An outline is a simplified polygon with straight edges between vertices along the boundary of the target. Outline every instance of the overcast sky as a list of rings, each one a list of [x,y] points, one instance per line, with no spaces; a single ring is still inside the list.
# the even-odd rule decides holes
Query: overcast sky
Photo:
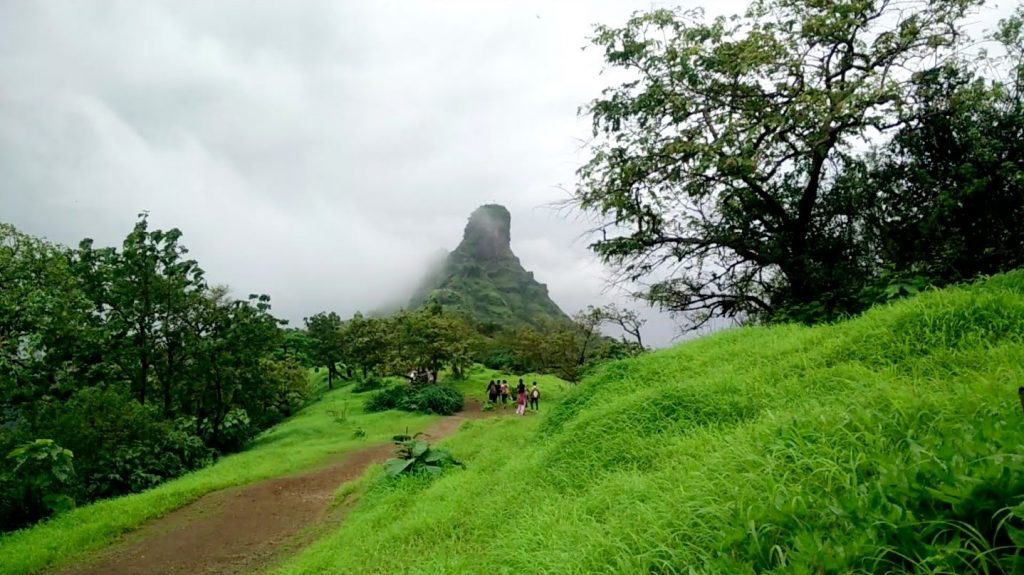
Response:
[[[327,309],[346,315],[408,297],[431,253],[457,246],[468,214],[481,203],[502,203],[512,212],[512,248],[566,312],[625,297],[605,291],[607,275],[580,237],[588,225],[549,208],[572,186],[589,126],[575,111],[606,86],[597,49],[582,50],[594,23],[621,24],[633,10],[680,2],[569,0],[304,1],[87,2],[0,0],[0,218],[29,233],[72,245],[87,236],[102,244],[119,244],[140,211],[148,210],[154,227],[177,227],[211,282],[231,285],[234,294],[269,293],[277,315],[300,325],[302,317]],[[646,340],[662,346],[674,335],[670,320],[653,313]],[[714,14],[742,12],[746,1],[682,2]]]

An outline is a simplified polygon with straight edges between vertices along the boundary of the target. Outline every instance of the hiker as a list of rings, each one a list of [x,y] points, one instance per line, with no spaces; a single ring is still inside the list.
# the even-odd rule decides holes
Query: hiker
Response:
[[[503,406],[507,405],[509,397],[510,392],[507,380],[503,380],[500,386],[501,402]]]
[[[491,380],[487,386],[487,390],[488,402],[491,404],[496,404],[498,399],[499,389],[498,391],[498,386],[494,380]]]
[[[530,409],[535,411],[539,411],[539,400],[540,394],[539,389],[536,382],[533,382],[533,385],[530,391],[529,395],[529,399]]]
[[[517,394],[525,393],[526,391],[526,387],[524,384],[523,380],[520,378],[517,388]]]
[[[525,414],[527,401],[525,384],[524,386],[521,379],[517,389],[517,405],[516,414],[521,416]]]

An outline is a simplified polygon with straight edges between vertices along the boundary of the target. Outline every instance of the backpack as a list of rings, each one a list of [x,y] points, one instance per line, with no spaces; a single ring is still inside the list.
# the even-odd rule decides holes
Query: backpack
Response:
[[[533,388],[531,391],[531,397],[534,398],[539,398],[539,389],[537,388]]]

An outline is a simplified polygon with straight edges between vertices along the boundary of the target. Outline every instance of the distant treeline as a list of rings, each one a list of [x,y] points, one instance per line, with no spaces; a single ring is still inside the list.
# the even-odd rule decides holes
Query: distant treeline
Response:
[[[281,322],[271,315],[269,297],[257,294],[240,301],[227,296],[226,288],[209,286],[197,262],[186,257],[179,230],[150,230],[144,213],[119,248],[96,248],[88,238],[72,249],[29,236],[8,225],[0,225],[0,524],[2,530],[14,529],[76,504],[142,490],[206,464],[219,454],[238,450],[259,431],[273,425],[303,405],[312,396],[305,368],[285,348]]]
[[[594,364],[606,360],[632,356],[644,350],[640,330],[645,322],[633,312],[610,305],[601,308],[589,307],[573,316],[570,321],[547,321],[538,326],[519,323],[503,326],[482,322],[467,314],[444,307],[432,299],[422,307],[413,311],[403,310],[386,317],[369,317],[359,313],[344,321],[336,312],[323,312],[305,319],[306,330],[289,330],[285,336],[290,350],[310,364],[327,369],[329,387],[336,379],[367,378],[373,376],[394,376],[435,381],[440,370],[448,370],[456,379],[472,364],[479,363],[491,368],[516,373],[551,373],[569,381],[575,381]],[[601,335],[600,327],[607,324],[618,326],[623,332],[623,338],[618,340]]]

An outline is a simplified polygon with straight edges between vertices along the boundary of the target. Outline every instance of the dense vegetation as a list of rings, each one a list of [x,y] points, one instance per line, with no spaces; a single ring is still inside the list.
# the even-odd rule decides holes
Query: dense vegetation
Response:
[[[178,230],[150,230],[143,214],[119,248],[95,248],[89,239],[73,250],[22,234],[10,226],[0,224],[0,458],[0,530],[15,528],[78,503],[139,491],[209,463],[218,454],[237,451],[258,432],[291,415],[309,399],[311,391],[304,368],[282,348],[281,322],[272,316],[267,295],[235,300],[222,288],[208,286],[198,263],[187,258]]]
[[[342,320],[335,312],[323,312],[306,319],[307,332],[291,334],[295,348],[308,350],[309,363],[326,369],[329,389],[336,379],[355,380],[366,389],[378,386],[382,378],[405,378],[411,386],[437,381],[437,374],[446,369],[458,380],[470,364],[479,363],[493,369],[514,373],[550,373],[570,381],[577,381],[581,375],[604,361],[635,355],[644,351],[640,331],[645,323],[634,312],[611,305],[600,308],[589,307],[564,321],[540,321],[539,327],[522,324],[493,331],[475,318],[432,301],[414,311],[402,310],[385,317],[367,317],[357,312],[350,320]],[[614,325],[625,331],[620,341],[602,335],[601,326]]]
[[[373,572],[434,573],[1020,573],[1024,568],[1024,429],[1016,389],[1024,379],[1024,272],[1015,272],[965,288],[931,291],[835,325],[740,328],[604,366],[559,402],[554,384],[541,384],[557,405],[543,418],[503,418],[476,422],[444,443],[467,467],[438,477],[373,483],[342,526],[280,569],[280,573]]]
[[[305,319],[304,329],[283,330],[263,294],[233,300],[226,288],[210,286],[174,231],[151,230],[143,214],[120,248],[61,247],[0,224],[0,529],[6,532],[55,514],[50,521],[0,538],[6,571],[24,573],[68,560],[206,492],[304,467],[424,417],[388,410],[449,414],[463,408],[463,390],[481,392],[491,371],[548,373],[583,385],[566,395],[560,380],[542,376],[544,416],[475,422],[444,448],[406,437],[388,480],[374,482],[341,528],[282,567],[285,573],[325,572],[1024,573],[1024,427],[1015,393],[1024,378],[1024,270],[988,278],[969,287],[929,290],[1022,266],[1024,255],[1024,7],[991,37],[1005,49],[1002,79],[986,77],[960,29],[977,0],[819,2],[758,0],[744,17],[705,22],[701,15],[668,10],[637,14],[622,28],[599,27],[594,41],[625,80],[589,105],[595,136],[592,159],[580,169],[575,203],[604,219],[593,250],[628,282],[650,282],[642,296],[699,324],[719,315],[772,323],[832,323],[904,296],[921,294],[830,325],[749,327],[646,355],[636,314],[612,306],[565,315],[510,250],[510,214],[499,206],[483,206],[472,215],[462,242],[406,309],[380,318],[324,312]],[[356,384],[301,412],[314,395],[307,367],[332,390],[338,382]],[[467,468],[440,475],[441,462],[455,454]],[[604,337],[599,328],[610,323],[624,332],[621,340]],[[84,502],[149,490],[75,510]]]
[[[75,562],[88,552],[108,545],[124,533],[137,527],[147,520],[159,517],[210,492],[303,470],[322,463],[329,458],[374,444],[390,441],[394,434],[425,429],[437,417],[397,412],[365,413],[363,407],[365,396],[348,389],[328,391],[318,400],[287,420],[257,436],[245,451],[220,458],[216,463],[141,493],[100,501],[78,508],[17,532],[0,535],[0,575],[23,575],[39,571],[49,565]],[[312,383],[321,386],[324,373],[312,375]],[[494,374],[480,373],[479,378]]]
[[[757,0],[743,17],[706,21],[700,13],[663,10],[637,14],[622,28],[598,27],[594,41],[623,83],[606,90],[585,109],[593,123],[592,157],[580,170],[575,205],[601,218],[601,235],[591,248],[627,280],[647,281],[643,297],[698,324],[716,316],[813,322],[844,317],[895,296],[1024,265],[1024,143],[1024,8],[1003,23],[987,43],[965,34],[965,23],[981,0],[811,2],[788,0]],[[1006,55],[996,59],[972,49],[981,44]]]

